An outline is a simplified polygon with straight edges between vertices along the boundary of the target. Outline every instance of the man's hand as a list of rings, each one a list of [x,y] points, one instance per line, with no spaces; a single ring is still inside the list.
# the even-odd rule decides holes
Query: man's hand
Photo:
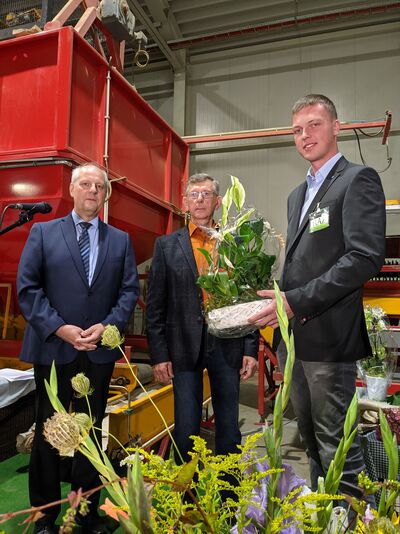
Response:
[[[243,380],[247,380],[253,376],[257,368],[257,362],[255,358],[250,356],[243,356],[243,360],[242,367],[240,371],[240,378]]]
[[[98,323],[93,325],[87,329],[81,332],[81,337],[84,338],[85,343],[96,344],[100,341],[103,333],[105,329],[105,327],[102,323]]]
[[[83,329],[77,326],[73,325],[65,324],[60,327],[55,331],[55,335],[61,338],[64,342],[68,343],[78,350],[93,350],[90,343],[87,347],[82,344],[83,340],[81,336]]]
[[[172,366],[172,362],[163,362],[153,366],[153,372],[155,381],[156,381],[162,384],[167,384],[171,382],[171,380],[174,376]]]
[[[97,348],[96,342],[101,338],[102,331],[104,331],[104,326],[100,324],[98,325],[94,325],[85,331],[80,327],[73,325],[66,325],[61,326],[55,331],[55,335],[61,338],[64,342],[71,344],[76,350],[83,351],[91,351]],[[99,326],[103,327],[102,328],[101,334]]]
[[[279,324],[276,312],[276,307],[277,309],[275,294],[274,290],[263,290],[256,292],[261,296],[267,298],[271,298],[272,302],[267,306],[259,313],[252,316],[248,318],[248,322],[252,323],[261,328],[269,326],[275,329]],[[281,294],[286,312],[289,319],[293,317],[294,314],[287,300],[284,292],[281,292]]]

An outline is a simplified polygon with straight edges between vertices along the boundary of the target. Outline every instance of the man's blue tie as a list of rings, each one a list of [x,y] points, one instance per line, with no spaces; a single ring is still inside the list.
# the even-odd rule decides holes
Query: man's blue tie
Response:
[[[85,222],[80,222],[79,224],[82,230],[78,242],[79,247],[87,279],[89,280],[89,268],[90,246],[90,242],[89,238],[88,229],[91,225],[91,223]]]

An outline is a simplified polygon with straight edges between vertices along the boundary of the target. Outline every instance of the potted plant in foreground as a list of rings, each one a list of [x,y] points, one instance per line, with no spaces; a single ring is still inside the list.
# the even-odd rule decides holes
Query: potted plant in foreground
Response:
[[[247,317],[256,313],[270,301],[257,296],[257,290],[271,288],[274,270],[280,249],[281,241],[267,221],[256,212],[255,208],[245,208],[245,190],[238,178],[231,176],[232,185],[228,188],[223,198],[221,218],[216,228],[204,228],[215,241],[215,254],[210,254],[207,250],[199,249],[207,259],[208,269],[198,277],[198,285],[208,293],[208,299],[205,304],[206,317],[209,329],[212,334],[219,337],[241,337],[257,328],[247,322]],[[231,215],[231,211],[236,211],[235,215]]]
[[[381,307],[374,307],[367,305],[364,309],[365,319],[372,352],[371,356],[358,362],[358,368],[367,388],[368,399],[382,401],[386,400],[387,391],[394,369],[396,359],[388,346],[388,341],[390,337],[390,331],[388,318]]]

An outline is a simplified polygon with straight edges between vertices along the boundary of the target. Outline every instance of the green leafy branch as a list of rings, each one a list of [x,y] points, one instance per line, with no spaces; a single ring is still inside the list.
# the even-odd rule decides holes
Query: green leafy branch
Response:
[[[208,272],[202,273],[198,279],[199,286],[209,294],[208,308],[213,309],[232,304],[239,300],[243,302],[258,299],[257,290],[270,287],[271,283],[271,272],[277,256],[268,254],[264,250],[266,237],[274,239],[278,249],[278,242],[269,226],[263,218],[255,216],[255,208],[244,208],[245,196],[244,187],[236,177],[231,177],[232,184],[227,190],[222,202],[222,215],[219,225],[219,231],[211,233],[216,241],[216,254],[214,258],[206,249],[199,249],[206,259],[208,266]],[[233,205],[238,213],[235,217],[229,219],[229,213]]]

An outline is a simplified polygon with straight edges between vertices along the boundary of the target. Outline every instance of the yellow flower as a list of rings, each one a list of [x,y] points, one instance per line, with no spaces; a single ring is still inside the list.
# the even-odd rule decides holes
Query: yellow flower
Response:
[[[391,520],[394,525],[399,525],[400,523],[400,515],[399,515],[394,511],[392,515],[392,516]]]
[[[89,395],[93,392],[93,388],[91,388],[89,379],[85,375],[84,373],[79,373],[74,376],[71,380],[72,387],[76,393],[76,396],[79,398],[84,397]]]
[[[102,338],[102,345],[103,345],[111,349],[117,348],[124,343],[124,337],[120,333],[118,329],[115,325],[107,325],[103,333]]]

